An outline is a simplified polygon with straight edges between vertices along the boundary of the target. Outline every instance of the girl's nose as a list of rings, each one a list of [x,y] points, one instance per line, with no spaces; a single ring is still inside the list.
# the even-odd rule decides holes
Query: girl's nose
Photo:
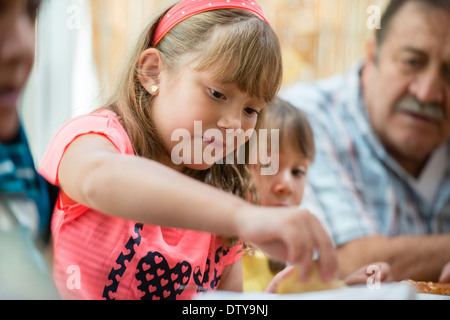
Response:
[[[219,128],[226,130],[237,130],[242,128],[241,117],[241,113],[239,109],[239,112],[229,112],[220,117],[217,124]]]
[[[291,181],[291,175],[289,170],[283,170],[285,171],[280,171],[277,175],[273,188],[273,192],[278,195],[288,195],[292,192]]]

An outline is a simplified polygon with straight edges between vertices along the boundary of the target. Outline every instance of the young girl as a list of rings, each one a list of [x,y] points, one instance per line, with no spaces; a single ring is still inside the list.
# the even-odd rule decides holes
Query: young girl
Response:
[[[242,240],[255,243],[279,259],[311,268],[314,248],[320,251],[323,278],[327,278],[336,272],[336,257],[330,239],[313,216],[293,208],[277,209],[260,208],[247,202],[249,174],[245,165],[215,164],[196,158],[196,152],[181,151],[182,164],[173,160],[173,150],[179,141],[173,134],[180,129],[189,135],[188,144],[196,151],[214,147],[216,160],[226,158],[228,149],[235,150],[238,146],[230,147],[225,139],[207,134],[213,129],[223,134],[240,129],[244,131],[256,128],[259,116],[278,91],[281,79],[281,57],[279,43],[275,34],[268,24],[260,7],[253,1],[215,0],[184,0],[165,12],[147,27],[139,41],[112,98],[105,107],[92,114],[73,119],[56,135],[41,163],[40,172],[61,188],[52,223],[55,253],[55,281],[63,299],[190,299],[200,292],[217,289],[242,290],[242,274],[239,260]],[[200,120],[202,131],[195,126]]]
[[[278,153],[279,164],[277,173],[273,175],[260,175],[260,164],[250,166],[254,182],[254,186],[257,190],[260,205],[271,207],[290,206],[298,208],[303,197],[308,167],[313,162],[315,154],[315,147],[312,130],[306,117],[302,112],[281,99],[276,98],[267,109],[261,128],[266,129],[270,138],[272,130],[278,130],[280,143]],[[244,256],[242,260],[244,283],[244,291],[264,291],[275,275],[285,268],[286,264],[272,259],[259,250],[255,250],[252,254]],[[259,146],[266,142],[260,141]]]
[[[260,175],[260,164],[251,166],[251,170],[254,181],[254,186],[257,190],[260,205],[269,207],[290,206],[299,207],[302,201],[306,182],[307,170],[314,160],[315,154],[315,146],[312,128],[304,113],[283,100],[276,98],[267,109],[261,128],[266,129],[269,135],[273,130],[277,130],[280,142],[278,153],[279,165],[276,175]],[[254,250],[254,252],[242,258],[244,285],[244,291],[276,291],[277,283],[281,281],[284,277],[273,278],[286,267],[286,263],[274,260],[259,250]],[[370,275],[366,273],[367,265],[348,277],[345,282],[347,285],[358,284],[364,284]],[[389,267],[386,263],[380,262],[376,263],[381,269],[381,281],[392,281]],[[289,269],[283,272],[284,276],[289,273]],[[260,140],[259,145],[266,142]]]

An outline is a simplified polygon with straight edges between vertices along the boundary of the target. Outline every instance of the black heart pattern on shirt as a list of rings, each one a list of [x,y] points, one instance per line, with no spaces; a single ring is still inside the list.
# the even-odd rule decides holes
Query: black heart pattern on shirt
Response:
[[[182,293],[190,279],[192,268],[190,264],[185,261],[177,263],[174,268],[170,268],[166,259],[160,252],[148,252],[147,255],[140,260],[137,266],[137,270],[136,279],[142,282],[137,288],[145,293],[141,299],[146,300],[176,300],[176,296]]]
[[[209,257],[206,262],[206,268],[203,273],[198,265],[193,272],[190,264],[186,261],[178,262],[174,268],[170,268],[164,256],[158,252],[148,252],[138,263],[135,278],[141,283],[136,287],[145,294],[140,299],[159,299],[163,300],[174,299],[183,292],[192,275],[195,284],[192,289],[199,293],[217,289],[222,276],[214,266],[212,278],[210,280],[211,262]],[[134,227],[134,232],[128,240],[123,250],[115,261],[117,265],[112,268],[108,276],[108,284],[105,285],[103,292],[103,298],[107,300],[114,300],[121,280],[126,270],[128,265],[136,255],[136,251],[142,242],[141,231],[145,228],[143,224],[137,223]],[[219,264],[221,259],[229,253],[229,249],[220,248],[215,252],[214,259],[215,266]]]
[[[125,272],[127,267],[127,263],[131,261],[135,255],[136,251],[136,247],[140,245],[142,238],[140,233],[143,229],[143,224],[137,223],[134,228],[135,235],[131,236],[125,246],[125,251],[121,252],[119,256],[116,260],[117,265],[121,267],[117,269],[112,268],[108,277],[108,279],[112,284],[105,285],[102,297],[108,300],[115,300],[114,295],[117,291],[121,277],[123,276]]]

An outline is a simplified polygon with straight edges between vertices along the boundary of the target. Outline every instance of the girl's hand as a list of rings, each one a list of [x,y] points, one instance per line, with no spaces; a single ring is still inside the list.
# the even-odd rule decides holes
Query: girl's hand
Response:
[[[439,280],[439,282],[444,283],[450,283],[450,263],[449,261],[444,267],[441,273]]]
[[[321,279],[319,273],[318,264],[314,263],[313,270],[307,282],[299,281],[299,271],[302,268],[298,266],[291,266],[278,273],[271,281],[266,288],[265,293],[272,293],[285,294],[292,293],[303,293],[316,291],[340,289],[345,286],[344,282],[340,280],[336,277],[330,281],[326,282]]]
[[[337,273],[337,255],[331,239],[320,223],[317,218],[307,211],[292,207],[261,207],[251,206],[246,208],[245,212],[239,212],[238,216],[239,222],[239,237],[256,245],[276,260],[286,261],[294,265],[299,265],[302,271],[300,275],[300,280],[306,281],[313,266],[313,256],[316,251],[319,256],[320,276],[325,283],[334,278]]]
[[[351,285],[363,284],[367,284],[368,279],[374,276],[382,282],[391,282],[394,280],[391,272],[389,264],[385,262],[376,262],[378,263],[373,263],[369,265],[362,267],[353,273],[348,276],[345,280],[346,285],[350,286]],[[379,274],[374,275],[374,272],[379,272]]]
[[[275,276],[270,282],[267,286],[264,292],[267,293],[277,293],[277,290],[280,284],[284,279],[288,277],[294,272],[295,268],[294,266],[289,266],[275,275]]]

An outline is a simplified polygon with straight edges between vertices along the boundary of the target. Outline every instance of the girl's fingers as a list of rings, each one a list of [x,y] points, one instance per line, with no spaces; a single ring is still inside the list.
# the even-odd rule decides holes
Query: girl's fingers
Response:
[[[299,260],[293,260],[292,263],[301,265],[301,272],[300,277],[302,281],[306,281],[313,266],[314,253],[316,252],[319,256],[320,273],[322,281],[327,282],[335,278],[337,274],[337,255],[332,240],[319,221],[316,217],[309,213],[305,213],[306,218],[302,223],[302,227],[297,230],[298,241],[302,242],[301,250],[298,254]],[[299,234],[301,231],[301,237]]]
[[[299,275],[302,280],[306,280],[312,267],[312,262],[315,243],[309,227],[308,217],[305,213],[300,216],[295,216],[296,220],[290,224],[288,229],[283,234],[283,240],[286,244],[288,252],[287,261],[294,265],[302,265],[301,274]]]
[[[277,212],[269,209],[260,210],[252,219],[245,219],[241,225],[244,226],[242,234],[244,239],[249,236],[246,240],[254,243],[271,256],[278,260],[286,261],[293,265],[299,265],[301,270],[300,279],[304,281],[308,279],[313,266],[314,252],[318,252],[319,256],[320,272],[322,280],[326,282],[334,278],[337,272],[337,259],[336,252],[330,237],[316,217],[307,211],[294,208],[281,209],[277,208]]]
[[[294,270],[294,268],[295,267],[291,266],[286,268],[277,274],[271,281],[268,285],[265,290],[266,293],[276,293],[278,288],[280,284],[285,278],[290,276]]]
[[[309,238],[307,238],[308,243],[309,244],[304,247],[304,249],[302,253],[302,257],[299,264],[300,266],[300,274],[299,276],[301,281],[304,282],[308,280],[310,274],[313,267],[314,249],[315,249],[314,242],[315,242],[313,238],[312,239],[312,234],[308,231],[307,231]]]
[[[321,279],[325,282],[331,281],[333,279],[337,276],[337,267],[338,269],[337,254],[333,242],[328,234],[316,218],[313,222],[312,231],[316,238],[318,254],[319,254],[319,262]]]

